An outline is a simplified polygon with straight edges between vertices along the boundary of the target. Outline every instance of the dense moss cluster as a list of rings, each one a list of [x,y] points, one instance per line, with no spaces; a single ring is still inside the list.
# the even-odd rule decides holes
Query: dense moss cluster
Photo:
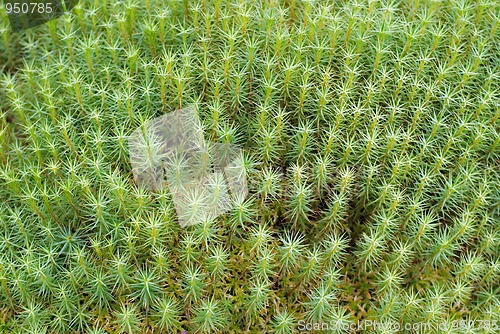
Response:
[[[326,323],[330,332],[345,332],[346,325],[366,321],[407,325],[425,323],[434,326],[431,332],[464,333],[457,320],[471,320],[470,332],[497,332],[500,325],[500,73],[500,5],[498,1],[395,1],[220,1],[82,0],[71,12],[44,25],[16,34],[11,32],[5,12],[1,11],[0,30],[0,331],[8,333],[78,333],[251,332],[287,333]],[[196,107],[208,141],[237,144],[244,149],[249,195],[235,201],[230,212],[213,220],[181,229],[168,189],[152,193],[133,184],[126,136],[149,120],[188,105]],[[363,329],[375,333],[405,332],[392,327]]]

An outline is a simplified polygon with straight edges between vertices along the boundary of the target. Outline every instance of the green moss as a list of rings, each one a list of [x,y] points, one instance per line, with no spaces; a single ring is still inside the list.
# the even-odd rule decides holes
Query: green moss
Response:
[[[444,326],[460,319],[474,320],[479,332],[497,332],[496,328],[484,329],[485,321],[500,321],[499,283],[500,155],[499,4],[493,1],[243,1],[129,1],[82,1],[68,14],[47,24],[15,35],[10,32],[5,14],[0,22],[0,331],[16,333],[118,332],[264,332],[287,333],[300,329],[300,322],[395,321],[404,324],[427,322]],[[212,223],[180,228],[168,189],[152,193],[133,184],[126,137],[147,120],[189,105],[196,107],[208,139],[243,146],[250,195]]]

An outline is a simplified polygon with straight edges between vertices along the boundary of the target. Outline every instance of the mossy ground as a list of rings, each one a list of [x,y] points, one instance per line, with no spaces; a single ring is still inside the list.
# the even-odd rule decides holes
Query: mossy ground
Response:
[[[496,1],[154,1],[82,1],[70,13],[45,25],[16,34],[10,33],[5,12],[1,11],[0,43],[0,330],[9,333],[78,333],[249,332],[288,333],[299,329],[300,319],[310,323],[353,322],[360,320],[393,321],[404,324],[433,323],[437,332],[464,333],[465,328],[453,328],[459,319],[475,320],[472,332],[498,332],[500,316],[499,208],[500,202],[500,4]],[[214,221],[185,228],[179,227],[168,190],[151,193],[133,184],[126,137],[147,120],[188,105],[196,106],[208,140],[233,143],[245,148],[250,195]],[[378,328],[372,332],[389,333],[396,330]]]

